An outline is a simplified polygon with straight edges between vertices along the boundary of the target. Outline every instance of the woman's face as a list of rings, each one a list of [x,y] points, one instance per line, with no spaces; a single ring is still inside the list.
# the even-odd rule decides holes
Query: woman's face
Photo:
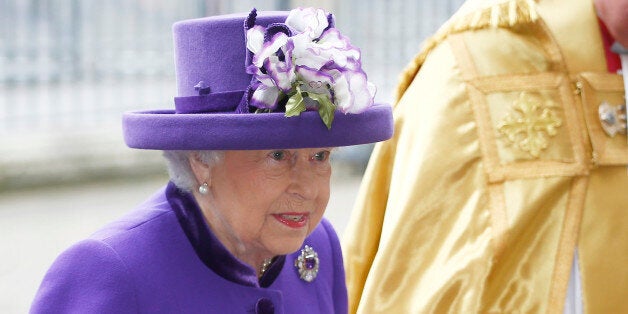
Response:
[[[300,248],[306,236],[310,234],[321,220],[329,200],[331,168],[329,158],[331,149],[327,148],[308,149],[226,151],[222,162],[211,168],[210,194],[197,196],[202,201],[207,198],[206,206],[208,210],[205,214],[212,229],[231,252],[243,260],[265,258],[272,256],[292,253]]]

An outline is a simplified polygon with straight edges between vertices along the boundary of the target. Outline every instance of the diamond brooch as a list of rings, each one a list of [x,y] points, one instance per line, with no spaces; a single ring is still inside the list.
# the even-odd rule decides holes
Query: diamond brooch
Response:
[[[598,109],[599,118],[603,129],[609,137],[613,137],[617,134],[627,134],[626,111],[626,105],[619,105],[613,106],[606,102],[603,102]]]
[[[317,252],[309,246],[305,245],[297,259],[296,259],[294,264],[298,271],[301,279],[307,282],[312,282],[316,278],[319,268],[319,260]]]

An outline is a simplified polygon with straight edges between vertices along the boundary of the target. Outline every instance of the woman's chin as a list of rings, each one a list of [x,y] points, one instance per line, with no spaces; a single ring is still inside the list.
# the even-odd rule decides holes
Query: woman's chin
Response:
[[[304,238],[300,238],[298,239],[284,239],[286,240],[280,242],[273,246],[272,251],[275,255],[286,255],[291,254],[299,250],[303,244],[304,240]]]

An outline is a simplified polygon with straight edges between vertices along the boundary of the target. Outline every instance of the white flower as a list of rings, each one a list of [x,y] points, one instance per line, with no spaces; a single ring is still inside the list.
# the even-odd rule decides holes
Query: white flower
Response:
[[[288,36],[283,33],[276,33],[273,37],[269,42],[263,43],[261,49],[256,53],[254,55],[252,62],[256,67],[261,68],[266,60],[271,56],[276,54],[288,41]]]
[[[274,109],[277,103],[279,95],[279,89],[274,86],[269,86],[261,84],[254,92],[251,98],[251,105],[252,105],[258,108],[265,108]]]
[[[330,29],[323,34],[317,44],[318,49],[319,47],[319,53],[326,56],[328,58],[333,59],[334,63],[341,67],[351,70],[355,70],[360,67],[359,61],[360,57],[360,51],[355,47],[351,45],[349,39],[341,34],[337,29]]]
[[[247,30],[246,35],[246,45],[248,50],[255,54],[256,54],[262,49],[264,41],[264,30],[265,30],[262,26],[257,25]]]
[[[286,20],[285,24],[297,33],[303,33],[309,36],[310,40],[315,39],[320,37],[322,33],[329,25],[326,12],[322,9],[308,8],[298,8],[291,11],[290,12]]]
[[[335,83],[333,87],[336,104],[340,110],[344,113],[358,114],[364,111],[373,105],[373,101],[376,91],[375,85],[367,81],[366,74],[362,71],[355,72],[353,71],[345,71],[343,72],[337,72],[334,78]]]
[[[290,37],[294,44],[293,56],[295,64],[299,66],[306,66],[310,68],[319,69],[332,62],[338,67],[345,68],[349,70],[357,70],[360,66],[360,53],[358,49],[350,44],[348,38],[343,36],[335,29],[328,29],[321,37],[319,41],[311,41],[307,35],[300,34]]]
[[[255,69],[249,72],[255,75],[258,80],[264,85],[268,87],[276,87],[285,92],[290,90],[296,77],[294,66],[292,60],[292,50],[293,46],[286,34],[280,32],[274,35],[270,41],[264,42],[264,36],[261,30],[255,26],[247,31],[247,40],[251,39],[251,43],[247,42],[247,46],[252,52],[257,51],[254,55],[252,61]],[[268,107],[274,106],[274,104],[268,103]],[[283,57],[283,60],[279,57],[280,53]],[[264,68],[266,73],[260,69]],[[263,98],[267,100],[273,98]]]
[[[334,81],[332,76],[330,74],[303,66],[297,66],[297,76],[299,80],[303,83],[301,89],[303,91],[324,95],[331,97],[331,94],[328,87],[332,86]]]
[[[351,45],[350,40],[330,25],[327,14],[323,9],[301,8],[290,11],[285,23],[290,31],[273,26],[266,28],[256,25],[248,29],[246,35],[247,41],[246,46],[253,54],[251,65],[247,67],[247,73],[253,74],[257,82],[252,83],[254,88],[250,105],[258,108],[275,110],[279,102],[287,100],[286,116],[298,115],[303,110],[318,110],[327,127],[331,127],[334,107],[344,113],[358,114],[372,106],[375,93],[375,86],[369,82],[361,66],[359,49]]]

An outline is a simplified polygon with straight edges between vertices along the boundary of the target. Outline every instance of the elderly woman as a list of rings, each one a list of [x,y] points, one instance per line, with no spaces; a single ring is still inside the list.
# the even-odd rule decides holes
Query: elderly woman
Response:
[[[373,104],[374,91],[361,67],[359,51],[334,27],[332,16],[319,9],[298,9],[290,12],[272,12],[222,16],[178,22],[174,27],[177,84],[179,97],[175,97],[175,109],[126,113],[123,119],[125,141],[132,148],[164,150],[172,181],[127,216],[105,227],[61,254],[47,273],[33,303],[32,312],[112,313],[131,312],[164,313],[347,313],[347,300],[343,264],[338,238],[329,222],[323,218],[330,192],[330,154],[334,147],[381,141],[393,135],[390,106]]]

